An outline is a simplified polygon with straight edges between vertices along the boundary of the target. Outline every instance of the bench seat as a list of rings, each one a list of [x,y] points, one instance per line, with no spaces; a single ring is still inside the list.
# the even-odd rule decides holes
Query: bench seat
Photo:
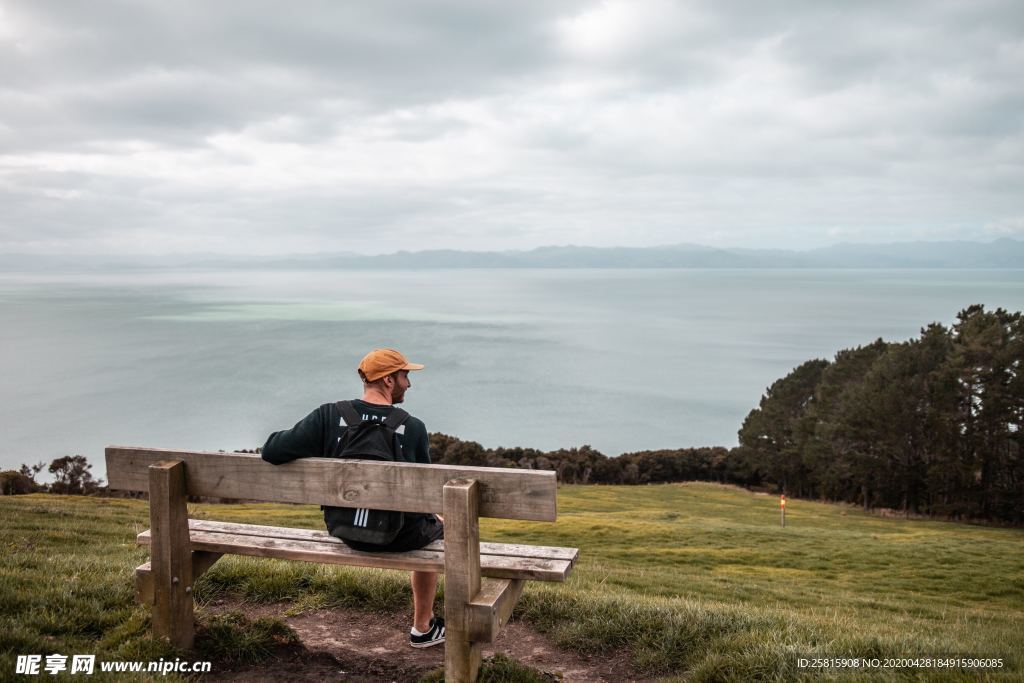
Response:
[[[419,550],[396,553],[355,551],[325,531],[188,519],[191,550],[356,566],[435,572],[444,573],[444,541],[436,541]],[[578,557],[578,548],[569,548],[480,542],[480,572],[482,577],[533,580],[564,581],[572,569]],[[151,540],[150,529],[137,535],[137,544],[149,546]]]

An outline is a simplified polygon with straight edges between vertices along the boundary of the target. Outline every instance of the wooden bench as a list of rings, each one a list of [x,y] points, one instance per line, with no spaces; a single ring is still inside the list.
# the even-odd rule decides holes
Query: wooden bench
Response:
[[[493,641],[511,613],[526,580],[564,581],[578,558],[578,549],[479,542],[479,517],[550,521],[556,520],[556,477],[554,472],[497,468],[371,462],[308,458],[277,466],[264,462],[258,455],[214,452],[193,452],[113,446],[106,448],[107,475],[110,489],[149,492],[151,529],[138,534],[137,542],[151,548],[151,561],[137,568],[135,578],[136,595],[140,602],[153,605],[153,634],[187,650],[193,646],[194,632],[192,588],[195,580],[225,554],[232,554],[380,568],[441,572],[445,574],[445,665],[447,681],[475,681],[480,666],[480,643]],[[236,499],[441,513],[445,520],[445,538],[419,550],[401,553],[357,552],[323,531],[188,519],[186,503],[189,495]]]

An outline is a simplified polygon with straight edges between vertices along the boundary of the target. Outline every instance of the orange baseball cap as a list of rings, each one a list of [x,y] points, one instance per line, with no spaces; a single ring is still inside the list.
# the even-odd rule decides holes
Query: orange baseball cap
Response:
[[[359,372],[365,377],[367,381],[372,382],[400,370],[422,370],[425,366],[421,364],[409,363],[405,356],[396,350],[384,348],[386,349],[374,349],[363,358],[358,367]]]

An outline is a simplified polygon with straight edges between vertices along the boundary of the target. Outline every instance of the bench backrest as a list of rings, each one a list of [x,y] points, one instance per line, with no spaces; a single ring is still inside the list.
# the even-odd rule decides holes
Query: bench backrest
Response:
[[[342,460],[326,458],[304,458],[282,465],[271,465],[255,454],[181,451],[109,445],[106,449],[107,476],[110,489],[149,492],[149,466],[162,461],[181,461],[185,463],[186,488],[189,495],[252,500],[422,512],[442,513],[442,490],[446,482],[457,479],[476,480],[479,488],[479,516],[523,520],[556,521],[556,474],[551,471]]]

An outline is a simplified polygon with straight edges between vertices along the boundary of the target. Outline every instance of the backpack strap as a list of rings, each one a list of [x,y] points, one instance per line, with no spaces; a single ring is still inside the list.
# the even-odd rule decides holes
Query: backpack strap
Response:
[[[410,416],[407,412],[400,408],[394,407],[391,412],[384,421],[384,424],[393,430],[397,430]]]
[[[344,421],[347,426],[352,426],[357,425],[362,421],[362,417],[355,409],[351,401],[337,401],[335,405]]]

